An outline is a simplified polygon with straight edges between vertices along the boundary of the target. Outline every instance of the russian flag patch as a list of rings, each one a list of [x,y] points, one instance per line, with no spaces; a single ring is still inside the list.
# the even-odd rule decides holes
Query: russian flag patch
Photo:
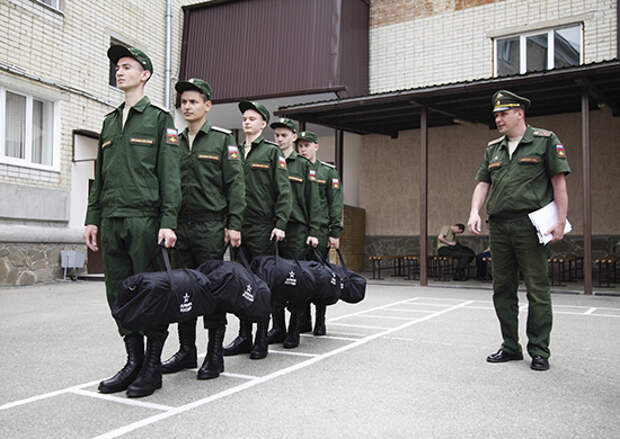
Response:
[[[563,158],[566,157],[566,153],[563,145],[561,144],[557,144],[556,147],[556,152],[558,156]]]

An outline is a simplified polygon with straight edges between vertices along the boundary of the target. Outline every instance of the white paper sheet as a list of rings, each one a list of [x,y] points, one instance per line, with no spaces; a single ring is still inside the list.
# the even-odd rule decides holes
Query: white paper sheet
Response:
[[[528,214],[532,223],[536,229],[539,238],[539,242],[546,245],[553,237],[551,233],[545,233],[549,230],[558,222],[557,207],[555,201],[552,202],[541,208]],[[565,225],[564,234],[568,233],[572,230],[572,226],[567,218]]]

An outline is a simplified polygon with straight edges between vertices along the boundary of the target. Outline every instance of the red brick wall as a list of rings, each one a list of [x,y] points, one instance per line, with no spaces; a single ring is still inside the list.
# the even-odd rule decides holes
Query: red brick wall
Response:
[[[415,19],[434,15],[488,4],[498,2],[504,0],[372,0],[370,13],[371,15],[371,28],[403,22],[410,21]]]

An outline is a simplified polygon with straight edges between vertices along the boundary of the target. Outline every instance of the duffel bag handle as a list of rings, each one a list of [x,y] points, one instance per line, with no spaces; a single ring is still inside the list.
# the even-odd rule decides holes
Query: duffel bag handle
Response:
[[[327,262],[322,255],[318,250],[316,247],[307,244],[306,247],[306,255],[308,255],[308,253],[312,253],[317,258],[315,259],[323,265],[327,265]]]
[[[227,242],[223,250],[220,255],[220,258],[222,261],[226,252],[230,247],[230,242],[231,241]]]
[[[336,249],[336,250],[339,257],[340,262],[343,267],[348,270],[345,263],[344,259],[341,252],[339,248]]]
[[[163,258],[165,268],[168,276],[170,287],[172,290],[172,276],[171,272],[172,270],[169,257],[168,250],[165,246],[165,241],[163,238],[159,244],[159,248],[161,249],[162,260]]]
[[[243,247],[238,247],[237,251],[237,255],[239,258],[241,263],[246,269],[250,270],[250,264],[248,261],[247,256]]]

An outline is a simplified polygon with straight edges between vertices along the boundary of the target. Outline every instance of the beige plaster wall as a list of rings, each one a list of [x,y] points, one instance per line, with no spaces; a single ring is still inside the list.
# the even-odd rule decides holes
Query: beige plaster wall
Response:
[[[392,139],[386,136],[372,135],[362,137],[361,159],[359,188],[360,206],[366,210],[366,236],[398,236],[419,234],[419,165],[420,159],[419,130],[402,131],[398,139]],[[454,126],[429,129],[429,166],[428,227],[429,235],[436,235],[443,224],[459,222],[467,223],[471,196],[475,183],[474,177],[488,141],[499,136],[496,131],[482,125],[474,126]],[[620,136],[620,118],[614,118],[608,111],[593,111],[591,115],[592,218],[594,234],[620,234],[620,149],[617,140]],[[569,218],[575,227],[574,234],[583,234],[583,186],[581,132],[581,113],[566,114],[528,119],[531,125],[555,131],[563,142],[573,171],[568,178],[569,204]]]

